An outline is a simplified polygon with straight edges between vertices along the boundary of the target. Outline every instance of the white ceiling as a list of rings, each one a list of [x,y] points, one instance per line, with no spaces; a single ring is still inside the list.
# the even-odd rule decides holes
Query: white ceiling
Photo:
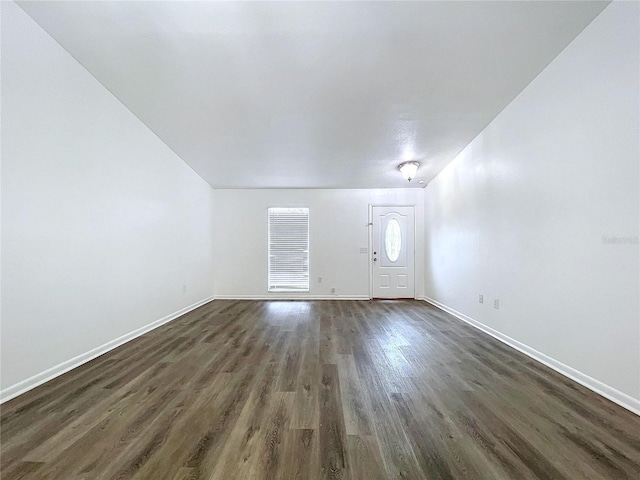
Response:
[[[359,188],[408,186],[395,169],[399,161],[418,159],[422,164],[417,179],[427,183],[467,144],[609,3],[604,1],[388,2],[65,2],[19,2],[20,6],[178,155],[215,188]]]

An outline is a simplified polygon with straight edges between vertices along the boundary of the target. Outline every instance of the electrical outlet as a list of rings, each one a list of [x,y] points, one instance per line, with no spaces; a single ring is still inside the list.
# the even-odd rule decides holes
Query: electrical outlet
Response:
[[[483,296],[481,293],[479,296],[479,303],[481,303],[482,304],[484,300],[483,301]]]
[[[494,307],[495,309],[499,309],[499,299],[495,299],[494,302]]]
[[[336,288],[331,288],[331,294],[335,294],[336,292]]]
[[[183,288],[182,286],[183,293],[186,293],[187,289],[187,285],[183,285]]]
[[[318,277],[318,283],[321,284],[323,280],[322,277]]]

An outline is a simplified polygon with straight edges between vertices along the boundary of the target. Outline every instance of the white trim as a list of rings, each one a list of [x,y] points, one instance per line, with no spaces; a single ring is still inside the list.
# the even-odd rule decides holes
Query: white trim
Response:
[[[215,300],[369,300],[368,295],[310,295],[306,294],[296,295],[280,295],[276,293],[265,295],[216,295]]]
[[[640,416],[640,400],[633,397],[583,373],[557,360],[487,326],[437,301],[424,295],[421,299],[469,324],[474,327],[490,335],[498,340],[556,371],[561,374],[634,413]]]
[[[369,203],[368,208],[368,221],[367,225],[368,233],[368,267],[369,279],[369,300],[373,299],[373,287],[374,289],[373,280],[373,262],[372,260],[373,256],[372,251],[373,253],[373,205]]]
[[[0,403],[7,401],[20,395],[91,360],[132,340],[181,316],[213,300],[214,296],[210,296],[191,305],[183,308],[171,314],[137,329],[77,356],[72,358],[0,391]]]

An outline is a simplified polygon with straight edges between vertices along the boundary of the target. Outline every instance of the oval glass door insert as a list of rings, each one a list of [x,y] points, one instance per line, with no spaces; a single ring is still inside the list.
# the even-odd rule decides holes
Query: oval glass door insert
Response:
[[[388,223],[385,230],[384,241],[386,256],[392,262],[396,262],[398,259],[401,251],[402,243],[402,238],[400,225],[397,219],[391,219]]]

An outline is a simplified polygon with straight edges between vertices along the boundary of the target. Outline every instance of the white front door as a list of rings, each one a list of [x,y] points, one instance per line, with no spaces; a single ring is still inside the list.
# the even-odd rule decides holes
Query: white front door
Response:
[[[372,206],[373,219],[372,258],[373,292],[373,298],[415,298],[414,277],[414,206],[390,207]]]

